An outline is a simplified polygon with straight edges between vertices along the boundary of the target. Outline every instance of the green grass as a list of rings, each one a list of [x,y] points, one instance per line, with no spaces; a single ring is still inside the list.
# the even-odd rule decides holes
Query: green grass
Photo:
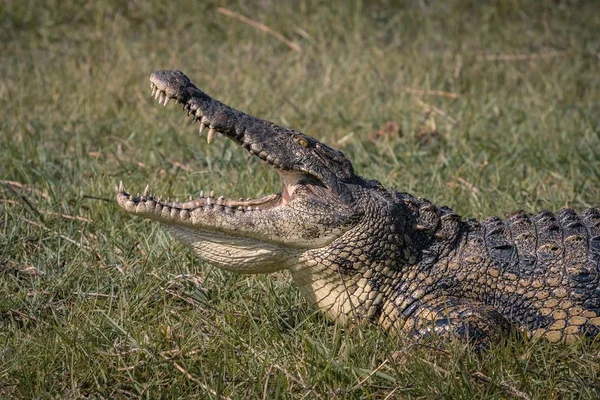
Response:
[[[7,1],[0,4],[0,186],[0,397],[33,398],[320,398],[510,398],[522,393],[532,398],[597,398],[600,394],[600,346],[586,342],[570,346],[514,342],[479,355],[451,344],[441,350],[417,346],[404,339],[389,337],[370,325],[345,329],[331,324],[307,307],[285,273],[262,276],[240,276],[224,273],[200,261],[151,222],[125,215],[116,205],[114,187],[121,178],[134,192],[149,183],[154,191],[179,197],[205,189],[243,198],[280,190],[277,175],[222,138],[208,147],[175,107],[160,108],[149,96],[148,74],[157,69],[181,69],[209,94],[250,113],[303,131],[345,152],[361,175],[449,206],[466,217],[505,216],[517,210],[557,210],[567,205],[578,210],[600,204],[600,15],[597,2],[492,1],[483,6],[471,1],[347,2],[335,8],[327,2],[231,1],[133,2]],[[214,11],[220,5],[270,26],[300,46],[301,54],[259,30]],[[522,60],[489,60],[486,55],[528,55]],[[441,90],[459,95],[455,99],[430,93]],[[390,122],[393,128],[374,134]]]

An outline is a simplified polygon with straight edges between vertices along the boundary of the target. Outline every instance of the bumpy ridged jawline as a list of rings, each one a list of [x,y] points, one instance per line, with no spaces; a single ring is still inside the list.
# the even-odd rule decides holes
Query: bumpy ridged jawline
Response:
[[[195,200],[190,196],[189,201],[181,202],[177,200],[172,202],[168,199],[157,198],[149,193],[149,188],[147,185],[143,194],[138,193],[134,196],[126,191],[121,180],[118,191],[120,201],[131,202],[136,205],[143,203],[147,204],[151,203],[156,207],[168,207],[182,210],[193,211],[200,208],[213,207],[226,207],[231,209],[231,211],[258,211],[262,209],[269,209],[285,203],[281,197],[289,197],[286,189],[284,189],[285,194],[280,193],[268,195],[260,198],[254,199],[248,198],[246,199],[240,198],[236,200],[222,196],[216,197],[212,191],[206,197],[202,190]]]
[[[168,199],[157,198],[149,193],[149,186],[147,185],[142,194],[138,193],[134,196],[128,193],[125,189],[122,180],[117,189],[119,203],[135,212],[140,204],[144,204],[144,211],[146,212],[151,209],[155,210],[155,213],[161,213],[165,207],[181,211],[193,212],[198,209],[215,208],[221,208],[223,212],[243,212],[267,210],[280,206],[284,206],[291,201],[298,182],[300,178],[297,174],[280,172],[281,178],[284,186],[282,192],[254,199],[250,198],[245,199],[241,198],[236,200],[222,196],[215,197],[213,190],[206,197],[202,190],[195,200],[191,195],[188,201],[182,202],[176,201],[172,202]]]

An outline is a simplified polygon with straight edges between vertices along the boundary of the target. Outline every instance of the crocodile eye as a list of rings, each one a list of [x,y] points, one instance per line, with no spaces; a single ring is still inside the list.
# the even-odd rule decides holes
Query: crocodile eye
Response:
[[[301,138],[296,138],[295,141],[301,146],[305,148],[308,148],[309,146],[309,144],[307,140],[303,138],[299,137]]]

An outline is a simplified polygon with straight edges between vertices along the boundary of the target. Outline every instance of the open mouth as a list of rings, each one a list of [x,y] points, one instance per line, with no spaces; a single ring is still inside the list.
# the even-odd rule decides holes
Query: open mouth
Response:
[[[183,105],[183,109],[187,111],[188,116],[192,116],[193,123],[198,123],[200,136],[208,127],[207,142],[212,143],[217,133],[227,137],[235,142],[250,153],[276,169],[283,183],[282,192],[255,199],[235,199],[222,196],[215,196],[214,192],[205,193],[201,190],[197,198],[190,197],[187,201],[181,202],[161,198],[151,194],[148,185],[142,194],[133,195],[128,193],[121,182],[118,189],[118,203],[131,212],[151,212],[156,215],[176,217],[184,221],[192,212],[204,210],[221,211],[225,213],[241,213],[267,210],[286,205],[293,200],[295,190],[301,182],[306,180],[307,176],[301,172],[283,170],[279,159],[271,155],[255,143],[250,143],[242,129],[232,129],[230,125],[226,125],[221,121],[232,116],[218,109],[213,111],[211,115],[204,115],[202,110],[207,108],[195,91],[192,95],[185,91],[186,85],[190,85],[197,91],[206,97],[211,102],[221,103],[209,97],[195,88],[183,73],[178,90],[173,90],[177,85],[164,81],[164,77],[158,76],[156,72],[150,77],[151,95],[161,104],[165,106],[172,100]]]

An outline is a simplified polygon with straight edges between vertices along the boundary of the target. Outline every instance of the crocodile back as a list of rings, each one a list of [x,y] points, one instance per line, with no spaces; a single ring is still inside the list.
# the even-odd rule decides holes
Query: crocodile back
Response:
[[[546,211],[532,215],[520,213],[506,220],[495,217],[488,218],[481,223],[468,222],[466,241],[460,253],[459,269],[464,275],[465,289],[473,296],[492,306],[513,323],[524,328],[536,337],[543,336],[552,342],[564,341],[571,342],[582,336],[594,337],[600,335],[600,212],[592,207],[578,216],[572,209],[564,209],[555,215]]]

